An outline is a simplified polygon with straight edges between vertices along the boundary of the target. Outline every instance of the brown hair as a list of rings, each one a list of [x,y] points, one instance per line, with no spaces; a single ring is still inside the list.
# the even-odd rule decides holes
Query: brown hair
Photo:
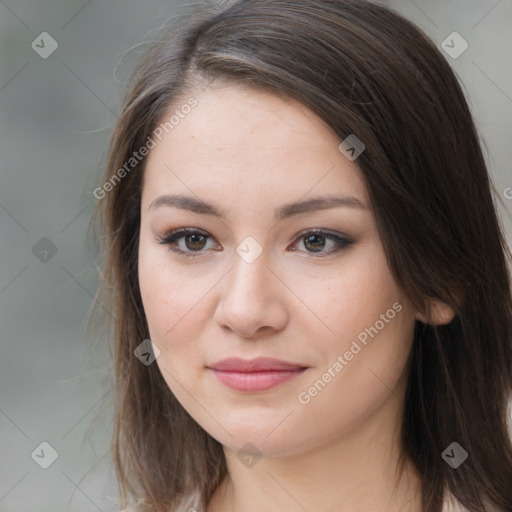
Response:
[[[392,274],[416,307],[427,314],[426,298],[437,298],[449,304],[457,314],[450,324],[439,327],[418,321],[408,364],[409,374],[402,433],[403,456],[412,459],[421,476],[423,511],[440,512],[448,491],[471,512],[487,510],[485,502],[503,511],[512,511],[512,446],[507,424],[507,407],[512,387],[512,304],[508,260],[510,256],[496,213],[493,192],[474,123],[457,77],[439,50],[418,27],[387,8],[364,0],[241,0],[222,11],[205,10],[177,21],[145,54],[133,76],[112,136],[104,178],[106,183],[147,140],[171,105],[177,105],[191,87],[217,80],[248,85],[298,100],[323,119],[342,140],[353,133],[367,146],[357,160],[367,188]],[[194,421],[171,393],[156,364],[145,366],[134,357],[134,350],[149,334],[139,291],[137,268],[141,193],[144,159],[117,181],[98,203],[91,221],[101,239],[104,273],[98,297],[104,296],[116,316],[112,326],[116,387],[116,405],[113,438],[114,463],[120,487],[121,506],[138,499],[140,511],[180,510],[194,491],[201,497],[198,506],[204,507],[227,472],[222,446]],[[454,471],[440,455],[455,440],[469,453],[469,458]]]

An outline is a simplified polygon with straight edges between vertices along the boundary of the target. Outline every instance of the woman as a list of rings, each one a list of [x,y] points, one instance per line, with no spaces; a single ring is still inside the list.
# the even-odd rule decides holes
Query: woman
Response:
[[[338,511],[512,511],[512,447],[506,418],[512,383],[512,306],[507,247],[495,211],[492,188],[470,111],[455,75],[434,44],[418,28],[389,9],[363,0],[242,0],[221,12],[198,15],[170,30],[145,55],[134,75],[113,134],[103,183],[93,193],[99,199],[93,222],[100,230],[105,254],[103,287],[115,313],[113,328],[117,392],[113,445],[122,506],[142,511],[271,512],[279,510]]]

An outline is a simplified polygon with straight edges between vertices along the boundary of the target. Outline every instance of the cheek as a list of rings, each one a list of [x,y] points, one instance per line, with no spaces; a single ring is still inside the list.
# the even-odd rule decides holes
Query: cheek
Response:
[[[197,360],[197,345],[191,341],[198,337],[196,332],[202,324],[198,317],[202,303],[198,301],[201,295],[200,290],[190,284],[190,278],[169,267],[169,262],[164,251],[155,251],[151,249],[139,251],[139,284],[144,311],[148,325],[150,338],[160,350],[160,354],[156,361],[164,379],[169,387],[176,397],[188,410],[194,403],[188,403],[189,397],[183,390],[183,385],[190,389],[190,379],[194,380],[197,369],[190,366],[191,361]]]
[[[369,246],[363,251],[355,252],[344,260],[342,266],[328,273],[323,268],[316,273],[314,269],[301,279],[294,279],[293,290],[309,309],[316,314],[315,323],[320,319],[325,327],[319,335],[326,340],[332,340],[336,349],[342,343],[358,335],[362,330],[373,325],[396,301],[400,301],[402,294],[391,275],[384,254],[375,245]]]
[[[162,277],[162,269],[157,263],[152,255],[152,251],[140,248],[139,252],[138,271],[139,287],[144,310],[151,334],[158,328],[165,316],[165,312],[168,311],[170,297],[165,293],[161,283]]]
[[[176,275],[170,272],[165,260],[165,252],[158,248],[154,248],[143,242],[145,237],[141,236],[141,244],[139,250],[138,272],[140,292],[144,310],[148,325],[151,339],[162,349],[164,348],[164,341],[174,335],[180,318],[186,318],[187,302],[187,289],[183,287]]]
[[[216,281],[205,273],[204,277],[198,274],[197,269],[180,265],[173,264],[167,252],[160,247],[145,247],[141,245],[138,268],[139,276],[139,284],[143,306],[149,329],[150,339],[162,350],[162,356],[159,360],[179,361],[186,360],[190,363],[197,355],[197,344],[192,341],[200,338],[199,332],[212,315],[212,308],[208,292],[214,285]]]
[[[186,313],[188,302],[187,297],[192,287],[187,285],[182,272],[178,272],[170,266],[171,259],[170,255],[166,249],[152,241],[146,230],[142,230],[139,248],[138,261],[138,277],[141,296],[147,320],[151,331],[161,334],[162,329],[166,331],[170,329],[174,323]]]
[[[303,385],[297,398],[298,403],[297,418],[301,420],[300,430],[314,432],[309,442],[314,444],[317,437],[324,441],[333,439],[342,433],[357,428],[366,417],[379,414],[387,403],[397,414],[402,401],[402,386],[405,381],[405,367],[412,343],[414,320],[404,301],[398,296],[402,309],[380,329],[365,331],[367,327],[374,327],[376,319],[371,314],[367,326],[361,327],[361,319],[351,325],[351,333],[344,332],[335,342],[325,347],[325,366],[319,367]],[[315,418],[330,417],[329,421],[319,426]],[[364,344],[357,336],[361,332],[367,336]],[[343,326],[340,321],[338,325],[341,333]]]
[[[329,374],[324,378],[329,381],[325,390],[318,394],[314,407],[328,407],[329,403],[345,403],[344,411],[350,410],[355,417],[366,409],[370,410],[386,397],[401,377],[411,348],[415,321],[413,311],[407,298],[396,284],[388,268],[384,255],[376,249],[363,254],[358,254],[358,261],[347,265],[347,271],[339,273],[328,282],[324,280],[321,286],[313,286],[314,280],[303,281],[299,293],[310,300],[325,326],[324,334],[318,333],[318,348],[322,362],[315,371],[311,384],[330,368],[336,377],[331,380]],[[342,370],[332,369],[338,360],[338,355],[344,359]]]

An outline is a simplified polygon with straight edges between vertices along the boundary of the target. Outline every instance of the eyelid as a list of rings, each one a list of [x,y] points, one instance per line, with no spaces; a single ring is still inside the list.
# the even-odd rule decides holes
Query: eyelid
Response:
[[[337,231],[327,229],[323,228],[306,228],[295,235],[294,241],[310,233],[317,234],[325,234],[344,239],[344,240],[352,242],[352,238],[347,234]]]

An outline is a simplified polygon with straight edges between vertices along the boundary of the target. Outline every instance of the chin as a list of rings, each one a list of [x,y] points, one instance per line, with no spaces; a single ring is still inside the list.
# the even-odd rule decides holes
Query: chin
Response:
[[[272,417],[263,422],[252,417],[243,422],[243,418],[238,418],[237,424],[223,423],[223,426],[229,433],[217,425],[201,426],[214,438],[226,448],[237,453],[243,450],[258,456],[271,457],[282,457],[297,454],[313,447],[314,441],[304,437],[304,430],[297,426],[288,426],[287,430],[278,425],[284,416],[279,416],[279,420],[273,421]]]

